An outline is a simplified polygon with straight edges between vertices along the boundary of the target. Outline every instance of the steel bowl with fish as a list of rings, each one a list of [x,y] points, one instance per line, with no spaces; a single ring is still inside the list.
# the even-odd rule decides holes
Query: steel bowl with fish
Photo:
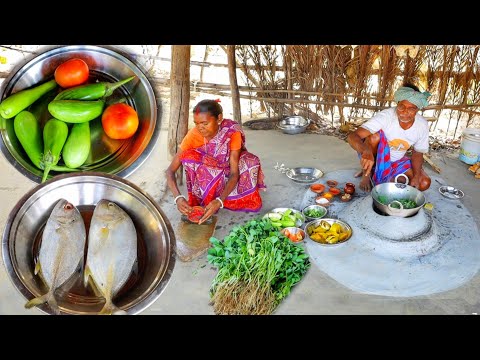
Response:
[[[64,199],[77,208],[80,213],[88,235],[87,242],[97,243],[96,250],[100,249],[104,256],[89,259],[88,252],[94,248],[87,248],[85,253],[87,266],[76,271],[70,278],[55,289],[55,300],[61,314],[90,314],[124,312],[128,314],[139,314],[159,298],[169,281],[175,264],[175,236],[171,224],[154,199],[134,184],[116,175],[96,172],[59,175],[33,188],[22,197],[12,209],[7,219],[2,239],[2,257],[8,276],[15,287],[25,299],[25,303],[48,293],[51,282],[44,282],[36,265],[42,257],[43,234],[48,231],[48,221],[60,199]],[[57,313],[48,302],[40,303],[35,302],[36,309],[48,314]],[[98,248],[98,243],[115,240],[121,242],[119,247]],[[67,230],[64,237],[71,239],[82,239],[77,230]],[[117,206],[130,218],[132,223],[117,212],[108,213],[106,210]],[[105,295],[109,291],[113,292],[111,301],[115,307],[113,312],[110,306],[105,308],[109,300]],[[100,204],[105,207],[103,214],[95,215],[95,211]],[[108,274],[109,264],[115,264],[116,271]],[[70,249],[73,264],[79,260]],[[41,267],[47,271],[45,265],[49,261],[40,261]],[[106,279],[113,282],[104,290]],[[136,244],[129,242],[134,238],[133,227],[136,235]],[[115,254],[110,257],[106,255],[109,251]],[[64,216],[62,221],[68,223],[68,218]]]

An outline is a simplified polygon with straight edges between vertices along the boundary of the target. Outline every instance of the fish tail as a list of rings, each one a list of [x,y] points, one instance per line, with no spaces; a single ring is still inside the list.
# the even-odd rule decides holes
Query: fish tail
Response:
[[[30,300],[25,304],[25,308],[29,309],[35,306],[41,305],[45,303],[47,303],[57,316],[58,315],[60,314],[60,310],[58,306],[57,302],[54,296],[53,292],[50,291],[42,296],[36,297]]]
[[[39,260],[35,265],[34,271],[34,275],[37,275],[41,270],[41,265]]]
[[[48,299],[49,294],[47,294],[37,297],[34,298],[30,300],[25,304],[25,308],[29,309],[30,308],[46,303]]]
[[[126,315],[127,313],[126,311],[122,310],[115,305],[110,301],[107,300],[104,306],[100,312],[99,311],[99,315]]]
[[[89,267],[87,265],[84,270],[84,274],[83,281],[84,287],[87,287],[88,285],[89,276],[91,275],[91,272]]]

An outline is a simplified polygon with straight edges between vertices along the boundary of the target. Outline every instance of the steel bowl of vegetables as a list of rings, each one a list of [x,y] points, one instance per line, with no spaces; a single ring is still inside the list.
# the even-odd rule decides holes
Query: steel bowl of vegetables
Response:
[[[423,193],[414,187],[408,185],[408,176],[401,174],[395,177],[395,183],[389,182],[376,185],[372,190],[371,194],[373,201],[374,207],[383,214],[392,216],[405,217],[409,217],[415,215],[425,205],[426,199]],[[406,178],[406,183],[399,183],[398,178],[402,175]]]
[[[343,221],[338,219],[326,218],[322,218],[324,219],[319,219],[306,224],[306,231],[309,239],[321,245],[328,246],[335,246],[344,243],[350,239],[352,235],[352,229],[350,225]]]
[[[303,242],[304,242],[306,235],[304,230],[300,228],[296,227],[287,227],[280,231],[286,237],[293,243],[297,244]]]
[[[300,227],[304,224],[305,220],[305,216],[298,210],[291,208],[274,208],[265,214],[262,218],[268,218],[274,226],[281,230],[288,227]]]
[[[327,210],[324,206],[318,205],[312,204],[314,205],[309,205],[305,207],[302,211],[302,212],[305,217],[307,222],[315,220],[322,218],[327,214]]]
[[[81,45],[77,46],[46,47],[44,51],[33,55],[14,68],[2,84],[0,91],[0,149],[7,161],[25,176],[37,183],[43,182],[55,175],[80,171],[96,171],[126,177],[135,171],[148,157],[157,142],[160,130],[157,114],[158,107],[152,86],[139,65],[118,49],[96,46]]]

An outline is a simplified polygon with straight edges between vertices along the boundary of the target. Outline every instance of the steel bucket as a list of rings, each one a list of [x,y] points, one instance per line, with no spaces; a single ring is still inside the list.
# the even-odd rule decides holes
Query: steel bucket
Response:
[[[408,177],[404,174],[400,174],[395,177],[395,183],[389,183],[391,182],[376,185],[372,190],[371,194],[374,206],[377,210],[386,215],[402,217],[407,217],[415,215],[424,205],[426,201],[424,194],[419,190],[414,187],[408,185]],[[402,204],[395,200],[402,200],[413,200],[417,205],[417,207],[409,209],[404,209]],[[403,176],[407,179],[405,184],[396,182],[399,176]],[[399,208],[392,207],[392,204],[397,204],[401,207]]]

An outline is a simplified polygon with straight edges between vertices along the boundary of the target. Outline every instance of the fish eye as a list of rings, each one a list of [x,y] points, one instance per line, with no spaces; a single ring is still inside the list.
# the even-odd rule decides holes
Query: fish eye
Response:
[[[114,204],[111,202],[109,202],[108,205],[110,207],[114,207]]]

